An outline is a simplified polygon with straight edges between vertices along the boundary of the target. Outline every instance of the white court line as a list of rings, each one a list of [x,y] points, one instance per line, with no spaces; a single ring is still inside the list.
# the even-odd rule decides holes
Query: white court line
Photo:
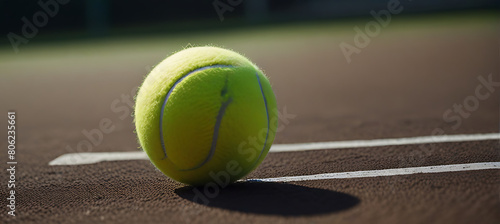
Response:
[[[485,162],[483,163],[455,164],[449,165],[444,165],[421,167],[417,167],[403,168],[379,170],[355,171],[351,172],[329,173],[319,174],[313,175],[295,176],[271,178],[257,179],[249,179],[243,181],[275,182],[283,182],[306,181],[317,180],[340,179],[362,178],[367,177],[395,176],[400,175],[405,175],[416,174],[453,172],[464,171],[482,170],[493,169],[500,169],[500,162]]]
[[[84,153],[71,153],[62,155],[51,161],[48,165],[77,165],[92,164],[100,162],[111,161],[136,160],[148,160],[146,153],[142,151],[133,151],[131,152],[106,152]]]
[[[500,133],[488,133],[484,134],[452,135],[430,136],[384,139],[366,140],[339,141],[307,143],[289,144],[276,144],[271,147],[270,152],[287,152],[302,151],[326,149],[353,148],[370,147],[398,145],[423,144],[433,143],[456,142],[473,141],[496,140],[500,140]],[[136,160],[147,160],[148,158],[144,152],[140,151],[135,151],[133,152],[106,152],[84,153],[76,153],[64,154],[48,163],[51,165],[75,165],[90,164],[107,161]]]
[[[273,145],[270,151],[277,152],[304,151],[311,150],[329,149],[348,148],[375,147],[379,146],[400,145],[435,143],[456,142],[473,141],[496,140],[500,140],[500,133],[489,133],[485,134],[471,134],[451,135],[429,136],[398,138],[386,139],[364,140],[343,141],[321,142],[310,143],[292,144],[285,144]]]

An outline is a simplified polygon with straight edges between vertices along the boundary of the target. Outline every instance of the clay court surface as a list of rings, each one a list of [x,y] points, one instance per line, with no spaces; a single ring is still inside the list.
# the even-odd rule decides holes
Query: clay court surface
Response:
[[[37,45],[35,39],[17,54],[4,47],[0,56],[0,97],[5,118],[0,120],[0,126],[7,127],[7,110],[17,111],[16,217],[7,216],[7,150],[3,150],[0,162],[2,166],[0,195],[2,199],[0,212],[1,223],[306,223],[500,223],[500,164],[499,125],[500,80],[499,75],[499,17],[462,15],[413,18],[396,18],[358,54],[352,55],[352,63],[347,62],[339,47],[342,42],[353,44],[354,26],[363,27],[370,19],[347,22],[310,23],[244,30],[103,40],[104,41]],[[101,120],[112,121],[113,130],[104,134],[101,142],[91,148],[79,147],[85,152],[140,152],[131,115],[135,90],[149,70],[166,56],[189,45],[213,44],[233,49],[244,54],[262,68],[270,78],[282,114],[275,145],[328,142],[389,139],[449,135],[467,136],[490,135],[491,139],[439,142],[431,141],[410,144],[328,148],[279,152],[271,152],[260,166],[246,178],[262,181],[243,181],[224,188],[206,204],[196,198],[194,189],[170,180],[145,159],[110,161],[78,165],[48,165],[52,161],[63,155],[77,152],[80,143],[89,139],[81,132],[99,129]],[[263,182],[268,178],[392,169],[478,163],[488,165],[487,169],[467,170],[470,165],[463,165],[464,170],[350,178],[280,181]],[[466,115],[452,112],[447,115],[456,119],[450,121],[442,117],[463,102]],[[496,83],[492,88],[482,87],[479,98],[475,89],[490,77]],[[0,135],[5,140],[7,133],[5,128]],[[7,149],[7,142],[1,141],[2,148]]]

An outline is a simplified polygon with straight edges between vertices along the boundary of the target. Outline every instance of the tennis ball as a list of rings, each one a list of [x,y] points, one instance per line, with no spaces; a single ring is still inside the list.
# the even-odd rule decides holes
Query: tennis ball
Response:
[[[191,185],[201,185],[213,182],[227,184],[243,177],[256,168],[264,159],[274,141],[278,120],[276,100],[268,79],[259,68],[243,56],[235,52],[220,48],[207,46],[184,49],[170,56],[156,66],[145,79],[136,96],[135,115],[135,122],[139,143],[154,165],[167,176],[179,182]]]

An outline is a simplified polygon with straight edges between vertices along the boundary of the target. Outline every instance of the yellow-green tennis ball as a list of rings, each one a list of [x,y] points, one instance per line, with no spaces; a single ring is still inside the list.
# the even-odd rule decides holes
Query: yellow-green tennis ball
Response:
[[[193,47],[175,53],[157,65],[145,79],[136,97],[135,114],[135,125],[140,144],[154,165],[167,176],[177,181],[192,185],[201,185],[213,182],[223,186],[243,177],[256,168],[266,156],[274,140],[278,121],[276,100],[268,79],[259,68],[242,55],[232,51],[215,47]]]

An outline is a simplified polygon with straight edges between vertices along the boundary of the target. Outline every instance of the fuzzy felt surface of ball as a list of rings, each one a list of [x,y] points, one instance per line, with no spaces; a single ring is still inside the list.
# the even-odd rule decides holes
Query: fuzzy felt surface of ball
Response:
[[[275,138],[278,121],[276,99],[268,79],[258,67],[245,57],[233,51],[216,47],[207,46],[187,48],[170,56],[156,66],[145,79],[137,94],[134,115],[134,120],[140,145],[155,166],[167,176],[179,182],[197,186],[209,183],[227,184],[242,178],[256,168],[265,158]]]

